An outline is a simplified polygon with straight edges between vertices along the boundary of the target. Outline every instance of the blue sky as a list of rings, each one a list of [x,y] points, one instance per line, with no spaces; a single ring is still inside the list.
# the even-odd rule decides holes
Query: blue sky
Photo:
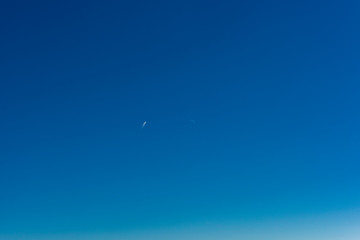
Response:
[[[338,211],[351,211],[360,207],[359,147],[360,121],[359,104],[360,22],[358,1],[177,1],[4,1],[0,8],[1,35],[0,42],[0,235],[32,236],[80,233],[87,234],[165,229],[209,223],[232,224],[321,215]]]

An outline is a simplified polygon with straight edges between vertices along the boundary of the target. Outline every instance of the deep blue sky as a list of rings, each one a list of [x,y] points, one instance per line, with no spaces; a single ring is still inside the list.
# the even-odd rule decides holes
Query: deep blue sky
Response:
[[[123,231],[204,222],[232,222],[321,213],[360,207],[360,109],[360,31],[360,1],[181,1],[1,1],[0,13],[0,234],[26,234]],[[148,125],[142,130],[140,125],[146,120]]]

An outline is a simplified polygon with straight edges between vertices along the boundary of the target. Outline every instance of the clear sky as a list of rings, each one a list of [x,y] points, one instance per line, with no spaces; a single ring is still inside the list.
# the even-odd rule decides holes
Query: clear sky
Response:
[[[7,0],[0,2],[0,236],[38,236],[82,233],[87,235],[162,230],[207,224],[254,224],[258,221],[272,221],[320,216],[339,211],[351,212],[360,207],[360,80],[360,2],[355,0],[335,1],[197,1],[38,1]]]

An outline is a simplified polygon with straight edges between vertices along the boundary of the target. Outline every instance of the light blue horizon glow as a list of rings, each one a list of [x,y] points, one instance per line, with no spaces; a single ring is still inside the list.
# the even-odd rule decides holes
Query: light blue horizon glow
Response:
[[[228,223],[204,223],[187,226],[182,226],[166,228],[152,229],[122,233],[111,232],[107,233],[96,233],[98,232],[89,233],[49,234],[11,235],[0,235],[1,240],[59,240],[63,239],[72,240],[94,240],[98,239],[107,240],[181,240],[183,239],[192,240],[204,239],[209,240],[236,240],[240,239],[263,240],[317,240],[321,239],[332,240],[358,240],[360,237],[360,209],[355,209],[350,212],[336,212],[314,216],[306,216],[294,218],[279,219],[275,219],[264,221],[249,222],[240,224]]]

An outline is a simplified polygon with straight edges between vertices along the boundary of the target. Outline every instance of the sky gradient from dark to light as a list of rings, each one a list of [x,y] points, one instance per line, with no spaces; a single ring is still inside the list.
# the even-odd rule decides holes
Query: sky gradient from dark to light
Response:
[[[360,2],[355,0],[335,1],[201,1],[8,1],[0,2],[0,239],[191,239],[275,239],[360,239],[360,233],[355,226],[360,224],[360,18]]]

